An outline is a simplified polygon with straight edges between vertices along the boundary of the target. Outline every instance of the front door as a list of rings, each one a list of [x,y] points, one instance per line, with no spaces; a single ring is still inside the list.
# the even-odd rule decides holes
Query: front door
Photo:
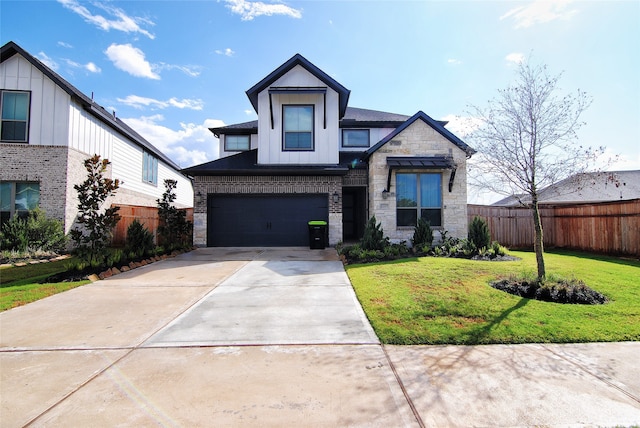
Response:
[[[343,202],[342,206],[343,224],[343,242],[357,241],[362,238],[366,221],[366,187],[343,187]]]

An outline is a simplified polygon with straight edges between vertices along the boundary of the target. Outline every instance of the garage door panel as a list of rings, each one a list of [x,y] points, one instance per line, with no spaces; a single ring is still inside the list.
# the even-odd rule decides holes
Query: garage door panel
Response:
[[[309,220],[328,220],[328,195],[324,194],[276,195],[219,195],[211,194],[208,199],[208,246],[301,246],[308,245],[308,229],[307,224]]]

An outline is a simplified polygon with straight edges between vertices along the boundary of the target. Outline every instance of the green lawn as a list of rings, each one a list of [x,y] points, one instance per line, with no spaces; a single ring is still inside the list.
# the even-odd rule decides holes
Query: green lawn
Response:
[[[65,271],[70,259],[66,260],[25,266],[23,267],[3,267],[0,271],[0,311],[2,311],[26,304],[85,284],[90,281],[67,282],[48,284],[41,284],[38,282],[52,275]]]
[[[619,341],[640,340],[640,262],[578,253],[546,253],[547,273],[582,279],[590,287],[606,295],[611,301],[604,305],[573,305],[544,302],[517,297],[494,289],[487,284],[491,280],[509,275],[535,272],[535,254],[513,251],[509,253],[523,259],[515,262],[488,262],[459,259],[427,257],[372,264],[347,266],[347,271],[359,299],[372,325],[384,344],[460,344]]]

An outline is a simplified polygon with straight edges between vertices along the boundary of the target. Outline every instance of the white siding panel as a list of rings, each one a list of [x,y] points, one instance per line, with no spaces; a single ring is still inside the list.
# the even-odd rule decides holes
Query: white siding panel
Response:
[[[111,159],[112,156],[115,133],[113,130],[86,111],[80,106],[74,103],[71,107],[71,111],[69,123],[70,129],[70,133],[69,138],[71,147],[90,155],[98,154],[103,158]]]
[[[63,146],[67,145],[66,135],[68,131],[70,96],[39,70],[20,55],[15,55],[0,65],[0,80],[3,89],[27,90],[31,92],[30,111],[29,143],[35,145],[54,145]]]

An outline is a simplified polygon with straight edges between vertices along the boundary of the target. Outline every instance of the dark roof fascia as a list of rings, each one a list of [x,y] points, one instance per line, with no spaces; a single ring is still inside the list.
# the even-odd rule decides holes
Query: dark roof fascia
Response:
[[[417,120],[422,120],[448,140],[454,144],[466,153],[468,157],[477,152],[441,125],[440,122],[433,119],[425,113],[421,111],[419,111],[400,126],[376,144],[366,151],[365,158],[366,160],[381,147],[385,144],[390,141],[411,125]]]
[[[322,81],[329,87],[334,90],[339,94],[339,116],[341,119],[344,115],[347,107],[350,91],[305,58],[299,54],[295,55],[248,90],[246,92],[249,99],[256,112],[258,112],[258,97],[259,93],[268,88],[271,84],[284,75],[299,64],[309,72]]]
[[[344,120],[339,122],[339,129],[348,129],[371,128],[396,128],[400,126],[405,122],[401,121],[366,121]]]
[[[12,57],[16,54],[19,54],[54,82],[58,86],[70,95],[70,97],[80,104],[84,110],[91,114],[109,127],[118,132],[135,144],[147,149],[176,171],[182,169],[164,154],[122,121],[110,114],[102,107],[40,61],[34,57],[14,42],[9,42],[0,48],[0,63]]]

